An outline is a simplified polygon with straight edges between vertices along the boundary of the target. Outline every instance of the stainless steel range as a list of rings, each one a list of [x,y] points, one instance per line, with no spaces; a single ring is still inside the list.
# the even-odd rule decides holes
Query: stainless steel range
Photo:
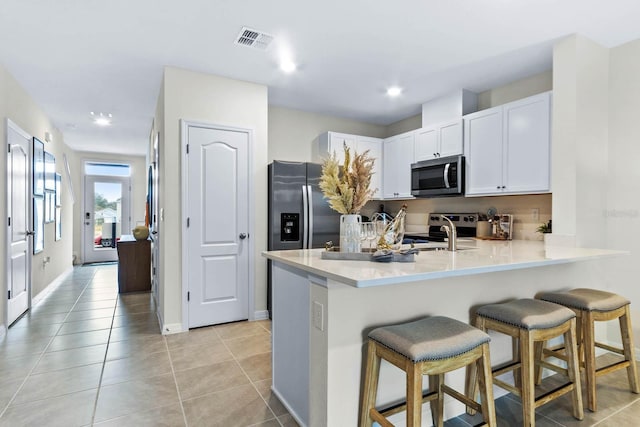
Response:
[[[442,218],[443,215],[452,221],[457,228],[457,238],[470,237],[476,237],[478,218],[478,213],[429,213],[428,233],[405,233],[405,239],[436,241],[444,241],[446,236],[445,231],[441,231],[441,225],[448,225],[448,221]]]

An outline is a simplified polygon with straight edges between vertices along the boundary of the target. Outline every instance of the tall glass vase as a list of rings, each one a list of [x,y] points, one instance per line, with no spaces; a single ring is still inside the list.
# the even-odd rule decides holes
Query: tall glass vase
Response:
[[[348,215],[341,215],[340,220],[340,252],[356,253],[361,252],[361,247],[360,232],[362,220],[361,215],[357,214],[350,214]]]

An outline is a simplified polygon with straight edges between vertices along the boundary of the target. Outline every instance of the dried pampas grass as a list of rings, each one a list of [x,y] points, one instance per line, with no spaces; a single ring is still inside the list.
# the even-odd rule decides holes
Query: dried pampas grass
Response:
[[[357,214],[375,193],[376,189],[369,189],[375,159],[371,158],[368,150],[359,154],[355,152],[352,161],[351,150],[344,144],[345,157],[341,172],[339,163],[334,153],[323,163],[320,187],[331,208],[342,214]]]

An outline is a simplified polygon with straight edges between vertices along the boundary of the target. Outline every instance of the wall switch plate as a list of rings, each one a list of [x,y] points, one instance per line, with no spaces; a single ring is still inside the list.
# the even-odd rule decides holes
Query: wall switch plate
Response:
[[[323,318],[323,304],[317,301],[314,301],[313,306],[312,312],[313,320],[313,324],[315,328],[321,331],[324,331]]]
[[[531,219],[536,222],[539,221],[539,208],[532,208],[531,211]]]

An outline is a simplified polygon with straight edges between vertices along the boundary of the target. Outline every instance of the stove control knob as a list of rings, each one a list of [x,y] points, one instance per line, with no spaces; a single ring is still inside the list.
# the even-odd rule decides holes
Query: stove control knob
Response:
[[[475,217],[471,216],[468,217],[469,222],[473,222],[475,221]]]
[[[464,217],[464,222],[468,222],[469,221],[469,217]]]

